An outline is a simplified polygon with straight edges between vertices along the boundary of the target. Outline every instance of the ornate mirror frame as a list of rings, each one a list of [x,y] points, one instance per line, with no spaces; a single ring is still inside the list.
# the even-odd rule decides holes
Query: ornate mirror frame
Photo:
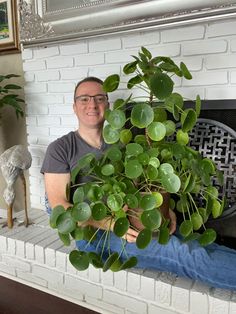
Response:
[[[177,26],[187,24],[219,19],[230,18],[236,16],[236,0],[153,0],[149,1],[145,0],[48,0],[19,0],[20,26],[20,33],[21,41],[24,46],[31,46],[54,42],[71,40],[72,39],[96,37],[112,34],[136,31],[137,29],[143,30]]]

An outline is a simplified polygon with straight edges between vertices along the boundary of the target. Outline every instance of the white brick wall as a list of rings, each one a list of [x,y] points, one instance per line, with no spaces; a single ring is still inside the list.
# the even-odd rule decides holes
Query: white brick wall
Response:
[[[16,225],[24,220],[24,212],[19,212],[13,229],[9,230],[5,227],[0,230],[0,275],[10,278],[51,294],[55,294],[59,297],[92,309],[103,314],[181,314],[236,314],[236,293],[228,290],[218,289],[184,278],[179,278],[169,273],[135,269],[131,271],[123,271],[115,273],[110,271],[104,272],[91,266],[87,271],[79,272],[71,265],[68,259],[68,254],[74,247],[74,243],[69,247],[64,247],[58,237],[57,232],[48,226],[48,216],[44,211],[37,209],[31,209],[28,215],[34,224],[27,228]]]

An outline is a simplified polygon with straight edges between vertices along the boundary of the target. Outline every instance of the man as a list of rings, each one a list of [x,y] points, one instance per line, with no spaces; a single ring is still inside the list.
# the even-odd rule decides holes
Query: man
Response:
[[[74,94],[74,102],[73,107],[79,123],[78,130],[70,133],[58,139],[49,145],[41,171],[44,173],[46,192],[51,209],[57,205],[62,205],[67,209],[71,204],[67,201],[66,194],[66,186],[70,181],[70,173],[82,156],[90,152],[100,156],[107,147],[102,138],[102,131],[104,120],[104,112],[109,105],[108,98],[101,87],[103,83],[99,78],[89,77],[77,83]],[[216,244],[212,244],[205,248],[200,246],[197,241],[182,243],[178,237],[173,235],[167,245],[160,245],[154,239],[146,249],[142,250],[138,249],[135,243],[138,233],[130,227],[124,237],[127,241],[126,247],[126,253],[123,252],[121,241],[112,232],[109,239],[111,252],[113,251],[122,252],[121,259],[127,256],[136,256],[138,259],[138,267],[174,272],[178,275],[200,280],[206,282],[212,286],[236,290],[236,251]],[[82,250],[93,251],[104,249],[99,238],[101,238],[103,230],[107,230],[112,221],[105,219],[97,222],[91,219],[85,223],[100,229],[99,233],[100,237],[91,244],[86,241],[77,241],[78,248]],[[171,233],[175,232],[176,224],[176,220],[174,212],[170,211],[171,221]]]

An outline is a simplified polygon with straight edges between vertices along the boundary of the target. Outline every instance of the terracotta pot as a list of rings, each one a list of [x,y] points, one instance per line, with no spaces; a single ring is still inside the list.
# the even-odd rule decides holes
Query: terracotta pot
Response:
[[[135,209],[130,209],[128,212],[129,216],[128,216],[130,223],[135,229],[136,230],[142,230],[145,228],[140,220],[140,217],[143,211],[143,209],[139,208]],[[163,198],[163,202],[159,209],[165,219],[170,219],[169,210],[170,197],[170,193],[169,193],[165,191],[158,191],[162,194]],[[140,194],[147,194],[144,192]]]

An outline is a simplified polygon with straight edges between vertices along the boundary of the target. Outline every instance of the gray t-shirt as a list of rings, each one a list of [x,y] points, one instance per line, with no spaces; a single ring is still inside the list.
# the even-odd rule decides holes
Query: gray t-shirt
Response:
[[[70,173],[76,166],[79,159],[88,153],[94,153],[99,158],[103,153],[103,152],[110,146],[103,141],[102,145],[100,149],[95,148],[90,145],[80,137],[77,131],[71,132],[59,138],[53,142],[48,146],[41,170],[41,173]]]

